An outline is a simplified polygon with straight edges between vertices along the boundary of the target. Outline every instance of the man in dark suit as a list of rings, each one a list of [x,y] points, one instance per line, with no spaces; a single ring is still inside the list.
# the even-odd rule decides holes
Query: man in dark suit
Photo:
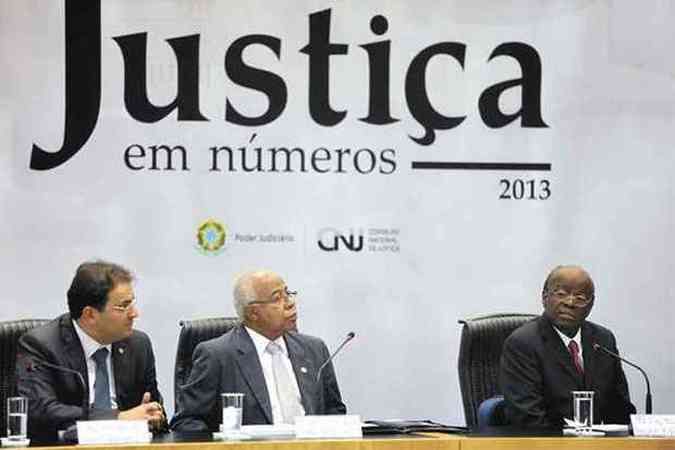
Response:
[[[234,290],[234,303],[242,324],[225,335],[199,344],[193,353],[193,367],[187,383],[179,389],[177,412],[172,421],[172,428],[179,431],[218,430],[222,417],[220,393],[236,392],[244,394],[243,424],[293,423],[294,416],[308,414],[345,414],[346,408],[342,401],[333,367],[330,363],[319,373],[320,366],[329,359],[329,353],[324,343],[318,338],[288,331],[289,323],[293,322],[296,314],[294,292],[290,292],[282,278],[271,272],[253,272],[236,279]]]
[[[577,390],[594,391],[594,423],[630,423],[629,415],[635,412],[635,407],[631,404],[626,379],[620,362],[604,353],[593,350],[596,343],[618,353],[615,338],[608,329],[586,320],[594,304],[594,283],[584,269],[574,266],[559,266],[552,271],[545,281],[542,296],[544,311],[542,316],[527,323],[514,331],[505,342],[501,359],[500,382],[505,399],[505,415],[510,424],[521,427],[562,428],[564,418],[573,418],[571,392]]]
[[[154,430],[166,423],[161,405],[162,399],[157,387],[154,356],[149,338],[145,333],[133,329],[133,321],[138,317],[130,272],[121,266],[101,261],[83,263],[79,266],[67,295],[70,312],[59,317],[42,327],[34,329],[23,335],[18,344],[16,372],[19,395],[29,398],[28,436],[37,441],[56,441],[59,431],[68,429],[78,420],[89,418],[122,419],[147,419]],[[84,387],[76,374],[50,367],[46,364],[56,365],[71,369],[82,375]]]

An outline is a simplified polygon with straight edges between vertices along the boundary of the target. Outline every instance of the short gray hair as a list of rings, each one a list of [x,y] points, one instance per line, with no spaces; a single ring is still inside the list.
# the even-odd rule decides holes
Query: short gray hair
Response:
[[[240,320],[244,322],[245,316],[245,308],[251,303],[257,300],[257,296],[254,285],[254,280],[264,272],[259,271],[255,271],[253,272],[246,272],[236,277],[234,281],[233,296],[234,307]]]

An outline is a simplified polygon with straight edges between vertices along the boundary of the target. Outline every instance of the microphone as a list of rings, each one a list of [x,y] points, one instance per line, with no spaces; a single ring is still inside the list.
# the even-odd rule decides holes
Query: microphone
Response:
[[[83,420],[88,420],[89,408],[87,395],[88,391],[85,384],[84,379],[81,373],[70,368],[54,364],[44,361],[35,364],[30,360],[26,362],[26,368],[27,372],[34,372],[44,366],[59,371],[75,375],[83,392],[82,406],[83,414]]]
[[[318,369],[316,379],[317,383],[319,381],[321,374],[323,370],[334,358],[348,342],[349,342],[355,337],[355,333],[352,331],[347,334],[347,336],[340,345]]]
[[[645,405],[645,414],[652,414],[652,397],[649,379],[645,371],[639,366],[627,360],[603,346],[595,342],[592,346],[595,351],[599,350],[625,363],[630,366],[635,368],[640,371],[643,376],[645,380],[647,389]]]

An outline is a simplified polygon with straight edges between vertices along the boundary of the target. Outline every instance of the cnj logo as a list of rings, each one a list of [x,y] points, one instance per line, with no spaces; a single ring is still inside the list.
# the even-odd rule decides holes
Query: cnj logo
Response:
[[[213,219],[208,219],[199,225],[196,236],[197,240],[197,250],[206,255],[218,255],[224,251],[224,247],[227,237],[227,231],[224,225]]]
[[[363,231],[359,229],[356,234],[352,229],[349,234],[344,234],[334,228],[324,228],[319,231],[317,244],[320,249],[330,252],[339,250],[341,246],[344,247],[351,251],[358,252],[362,250],[364,241]]]

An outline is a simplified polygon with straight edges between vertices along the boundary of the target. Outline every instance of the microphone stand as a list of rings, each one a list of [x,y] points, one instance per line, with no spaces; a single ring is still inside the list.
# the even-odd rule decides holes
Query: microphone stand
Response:
[[[318,383],[323,370],[342,349],[345,345],[355,337],[355,333],[353,332],[349,332],[344,340],[336,350],[329,357],[320,367],[317,372],[316,380]]]
[[[644,378],[646,383],[647,390],[645,404],[645,414],[652,414],[652,397],[649,379],[646,373],[642,368],[635,364],[627,360],[603,346],[595,342],[593,345],[594,350],[599,350],[615,358],[640,371]]]

